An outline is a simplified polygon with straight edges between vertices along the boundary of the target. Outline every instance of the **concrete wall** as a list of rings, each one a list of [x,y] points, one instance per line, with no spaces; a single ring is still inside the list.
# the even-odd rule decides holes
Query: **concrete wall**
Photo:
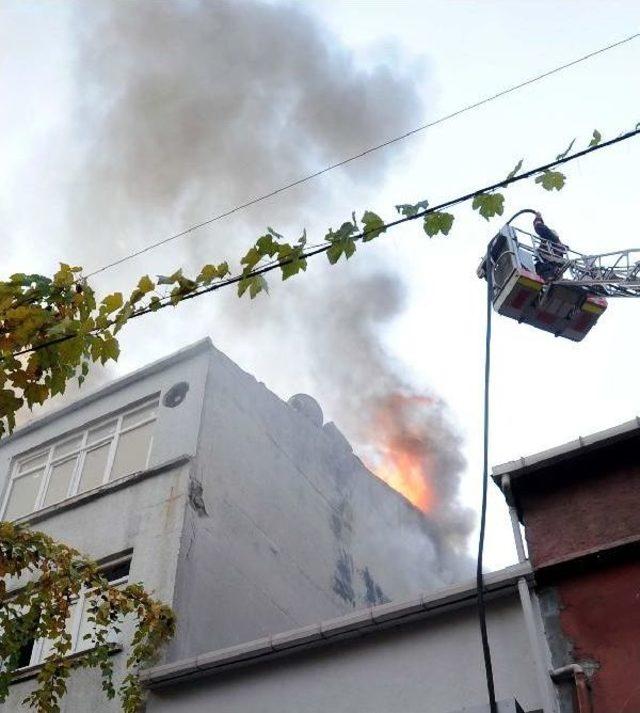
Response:
[[[146,588],[163,601],[170,603],[173,599],[175,575],[187,493],[189,463],[161,470],[124,488],[107,492],[100,496],[80,502],[74,508],[64,508],[36,524],[38,529],[89,554],[98,559],[122,552],[132,551],[129,582],[143,582]],[[121,710],[117,702],[109,702],[102,693],[99,675],[95,672],[78,672],[73,674],[68,693],[62,701],[62,713],[78,713],[91,710],[97,713],[114,713]],[[9,699],[0,706],[0,711],[18,711],[20,703],[35,684],[32,679],[13,683]],[[125,650],[114,655],[116,678],[122,676],[126,654],[126,646],[131,630],[130,624],[123,631],[122,640]]]
[[[179,546],[182,537],[189,486],[190,459],[181,455],[192,456],[196,451],[208,357],[208,344],[201,344],[159,365],[129,376],[18,431],[0,445],[0,484],[4,489],[13,457],[142,399],[158,393],[162,398],[175,383],[186,381],[189,387],[186,397],[178,407],[160,406],[150,457],[150,471],[110,483],[20,520],[98,559],[128,551],[132,552],[130,581],[143,583],[148,590],[165,602],[172,603]],[[97,672],[79,671],[73,673],[68,693],[62,701],[62,713],[92,712],[112,713],[121,710],[117,702],[108,702],[101,689]],[[21,711],[19,703],[34,685],[34,679],[13,683],[9,700],[0,705],[0,711]],[[123,673],[128,629],[123,634],[124,651],[114,655],[116,678]]]
[[[442,546],[419,511],[367,471],[334,426],[317,424],[287,404],[217,351],[211,356],[198,454],[194,470],[193,496],[185,525],[175,602],[180,624],[168,657],[174,660],[336,616],[359,607],[408,598],[424,590],[442,586],[461,577],[465,561],[452,555],[442,559],[436,550]]]
[[[303,711],[307,713],[349,713],[360,712],[445,713],[486,702],[486,689],[475,609],[471,607],[386,631],[304,652],[292,653],[285,657],[204,678],[151,691],[147,706],[148,713],[239,713],[281,713],[285,711]],[[514,595],[489,602],[488,621],[498,698],[517,698],[527,712],[541,707],[535,685],[534,666],[518,599]]]

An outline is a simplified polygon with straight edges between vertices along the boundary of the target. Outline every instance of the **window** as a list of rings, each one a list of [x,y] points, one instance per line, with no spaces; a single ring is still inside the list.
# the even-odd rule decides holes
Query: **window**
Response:
[[[14,520],[35,511],[52,505],[74,495],[85,492],[108,482],[146,468],[152,443],[153,431],[159,402],[154,401],[129,410],[117,416],[112,416],[84,431],[62,438],[46,448],[19,458],[13,469],[10,483],[2,509],[2,520]]]
[[[90,592],[83,591],[71,606],[70,614],[67,620],[66,629],[71,635],[71,648],[69,655],[90,649],[93,645],[90,638],[84,637],[91,634],[94,628],[89,620],[91,606],[92,602]],[[52,641],[40,639],[29,643],[20,652],[22,666],[33,666],[42,663],[49,654],[52,648]],[[124,586],[128,581],[130,565],[130,559],[125,559],[103,569],[102,573],[112,586]],[[116,643],[116,636],[115,631],[111,637],[111,643]]]

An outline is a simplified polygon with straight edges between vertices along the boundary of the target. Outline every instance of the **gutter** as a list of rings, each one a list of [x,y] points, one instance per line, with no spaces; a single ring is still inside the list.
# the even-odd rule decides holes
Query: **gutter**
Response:
[[[309,650],[331,645],[337,641],[357,638],[393,627],[399,627],[438,616],[452,610],[476,606],[476,584],[465,583],[423,595],[415,600],[381,605],[309,626],[269,636],[232,647],[215,650],[193,657],[153,667],[140,672],[140,680],[147,688],[158,689],[178,683],[225,673],[232,669],[263,663]],[[496,598],[514,593],[519,579],[533,577],[529,563],[522,563],[485,576],[485,586],[488,598]]]
[[[640,435],[640,416],[636,416],[634,419],[602,431],[591,434],[541,452],[492,467],[492,477],[500,488],[502,476],[509,475],[513,481],[532,472],[545,469],[577,456],[585,454]]]

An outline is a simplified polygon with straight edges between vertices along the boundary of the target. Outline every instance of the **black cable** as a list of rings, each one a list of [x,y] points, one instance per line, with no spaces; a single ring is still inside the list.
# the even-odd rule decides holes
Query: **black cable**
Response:
[[[492,319],[493,275],[493,269],[491,257],[491,248],[493,241],[490,241],[487,251],[485,266],[487,285],[485,354],[484,387],[484,418],[482,496],[480,515],[480,523],[476,574],[477,604],[486,682],[491,713],[498,713],[496,701],[492,662],[487,630],[483,574],[483,558],[486,524],[486,519],[489,467],[489,413]]]
[[[336,162],[281,187],[249,200],[210,218],[111,262],[87,274],[88,278],[112,268],[169,242],[182,237],[210,224],[311,180],[331,171],[348,164],[383,148],[406,139],[418,133],[511,93],[598,55],[640,37],[640,33],[636,33],[621,40],[594,51],[572,61],[530,78],[522,82],[476,102],[465,106],[433,121],[417,127],[409,131],[340,161]]]
[[[492,184],[418,212],[414,215],[406,216],[387,223],[381,227],[386,230],[409,221],[413,221],[428,215],[467,201],[477,196],[528,178],[562,164],[570,162],[592,152],[600,150],[640,134],[639,128],[571,155],[534,168],[526,172]],[[182,296],[180,302],[195,298],[239,282],[246,278],[265,274],[300,259],[306,259],[328,251],[334,243],[326,242],[317,247],[310,249],[296,257],[271,262],[246,274],[239,274]],[[44,342],[32,347],[13,352],[11,356],[20,356],[73,338],[77,333],[71,333],[50,341]],[[133,319],[173,305],[170,295],[153,307],[145,307],[134,312],[128,319]],[[382,228],[376,228],[371,231],[363,231],[352,238],[359,241],[370,232],[377,232]],[[93,332],[97,333],[106,330],[115,323],[111,323],[105,327]]]

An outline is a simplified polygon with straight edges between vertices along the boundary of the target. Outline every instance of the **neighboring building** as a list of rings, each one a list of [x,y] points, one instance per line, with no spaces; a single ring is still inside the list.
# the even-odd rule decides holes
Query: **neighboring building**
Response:
[[[177,661],[393,600],[407,599],[421,591],[458,580],[467,560],[450,555],[439,572],[424,566],[426,560],[433,561],[433,549],[446,546],[421,512],[367,470],[333,423],[324,424],[321,408],[309,396],[297,395],[286,404],[204,340],[88,395],[21,428],[0,443],[0,518],[26,523],[97,558],[113,582],[139,581],[176,610],[179,630],[164,655],[164,662]],[[95,672],[75,672],[64,702],[63,711],[116,711],[118,703],[105,701]],[[45,643],[37,642],[24,655],[24,668],[2,710],[17,710],[47,652]],[[76,604],[72,623],[75,653],[82,649],[87,623],[82,599]],[[115,653],[116,675],[127,656]]]
[[[523,710],[550,713],[639,713],[640,703],[640,418],[617,427],[494,469],[494,477],[509,502],[520,564],[488,576],[488,625],[498,698],[518,701]],[[302,711],[313,713],[365,711],[369,713],[487,711],[482,705],[487,699],[475,604],[476,589],[470,584],[441,590],[413,601],[382,606],[297,631],[271,636],[240,646],[152,668],[143,674],[150,691],[148,713],[209,713]],[[519,525],[523,522],[532,563],[528,563]]]
[[[423,566],[437,548],[446,546],[419,511],[367,471],[333,424],[324,424],[321,410],[311,398],[298,394],[287,405],[213,348],[208,339],[118,381],[17,431],[0,445],[0,476],[3,480],[3,512],[72,544],[101,560],[112,581],[140,580],[177,611],[179,630],[160,663],[142,673],[149,692],[146,713],[303,713],[477,712],[487,699],[473,582],[462,582],[465,562],[443,557],[448,568],[434,572]],[[488,626],[498,698],[529,713],[640,713],[640,419],[619,427],[494,469],[494,478],[509,503],[520,563],[486,576]],[[118,703],[105,701],[95,671],[74,672],[63,706],[64,713],[114,713]],[[17,711],[45,651],[36,643],[2,710]],[[74,615],[75,641],[80,642],[84,624],[81,600]],[[114,653],[116,673],[122,670],[124,653]],[[531,559],[527,559],[521,523]]]

